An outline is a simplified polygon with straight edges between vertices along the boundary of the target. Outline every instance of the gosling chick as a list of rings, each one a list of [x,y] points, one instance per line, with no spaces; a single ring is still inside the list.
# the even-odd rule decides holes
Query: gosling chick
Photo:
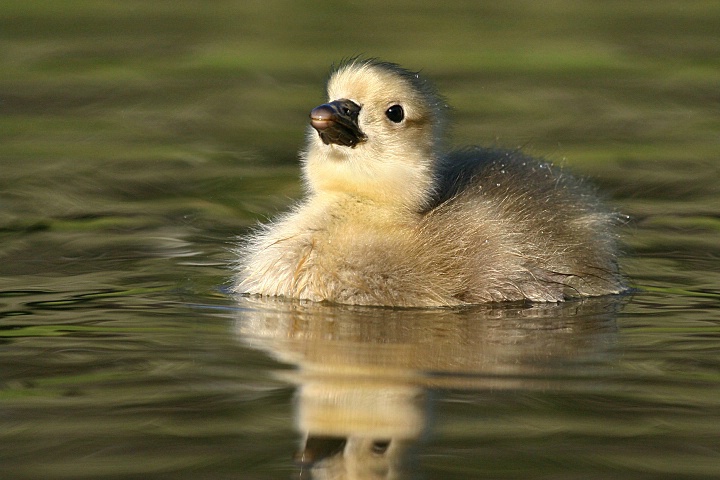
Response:
[[[617,216],[604,209],[592,192],[561,170],[517,152],[475,147],[444,153],[441,142],[445,103],[422,77],[395,64],[356,58],[337,67],[327,84],[328,102],[311,110],[306,149],[300,154],[307,197],[286,214],[250,235],[239,249],[235,291],[239,293],[361,305],[438,307],[504,301],[558,302],[571,298],[618,293],[625,289],[617,269],[614,225]]]

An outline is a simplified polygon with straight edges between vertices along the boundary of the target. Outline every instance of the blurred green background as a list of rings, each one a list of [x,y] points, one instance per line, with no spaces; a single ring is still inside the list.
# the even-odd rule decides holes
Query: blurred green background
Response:
[[[181,223],[222,239],[281,209],[301,194],[296,155],[303,144],[309,110],[324,99],[324,82],[331,64],[353,55],[375,56],[420,71],[434,82],[453,108],[450,144],[480,144],[523,149],[592,177],[622,210],[637,217],[681,211],[694,215],[715,214],[720,170],[720,3],[714,0],[637,2],[568,0],[489,2],[252,0],[178,1],[4,1],[0,10],[0,225],[2,231],[138,229]],[[11,254],[7,244],[0,253]]]
[[[718,157],[720,150],[720,40],[720,4],[716,1],[511,1],[507,2],[351,1],[227,0],[201,1],[4,1],[0,11],[1,70],[0,83],[0,165],[5,183],[22,174],[53,169],[55,173],[105,170],[101,175],[122,175],[135,168],[152,177],[182,165],[232,164],[245,170],[292,162],[302,142],[308,111],[323,98],[323,83],[331,63],[358,53],[397,62],[432,79],[454,108],[454,142],[523,146],[556,160],[564,158],[588,171],[624,160],[677,161]]]

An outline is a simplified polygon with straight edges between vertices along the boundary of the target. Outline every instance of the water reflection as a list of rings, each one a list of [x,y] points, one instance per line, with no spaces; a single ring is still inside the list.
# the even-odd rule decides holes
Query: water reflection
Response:
[[[585,373],[596,358],[606,356],[615,340],[615,315],[624,300],[614,297],[554,305],[508,305],[457,310],[404,310],[322,305],[241,297],[239,301],[238,335],[243,342],[297,368],[280,375],[297,385],[295,424],[302,439],[296,458],[300,466],[300,478],[394,479],[412,476],[414,452],[429,432],[434,393],[447,389],[486,392],[501,389],[525,389],[548,388],[551,384],[570,379],[575,368],[582,368]]]

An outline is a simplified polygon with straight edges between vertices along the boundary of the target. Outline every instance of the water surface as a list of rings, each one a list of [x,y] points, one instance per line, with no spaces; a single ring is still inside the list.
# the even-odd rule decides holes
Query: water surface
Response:
[[[720,477],[720,122],[719,9],[716,2],[509,2],[497,6],[475,2],[360,2],[89,2],[6,2],[0,13],[0,305],[0,479],[160,478],[386,478],[698,479]],[[256,223],[287,208],[301,193],[296,160],[310,109],[323,101],[322,85],[330,63],[362,52],[418,69],[435,81],[453,107],[452,143],[520,147],[591,178],[615,208],[631,217],[621,232],[626,252],[621,266],[635,289],[631,295],[556,305],[513,305],[437,311],[369,309],[232,298],[227,292],[234,239]],[[296,461],[313,457],[326,459],[313,469]]]

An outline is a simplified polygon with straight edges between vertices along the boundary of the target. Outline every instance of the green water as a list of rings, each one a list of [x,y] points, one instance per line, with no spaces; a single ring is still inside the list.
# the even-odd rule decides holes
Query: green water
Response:
[[[193,2],[5,1],[0,10],[0,479],[181,478],[306,478],[310,473],[292,461],[306,434],[348,438],[346,453],[311,474],[319,478],[380,478],[388,471],[411,478],[666,479],[720,477],[720,5],[715,1],[659,2],[402,2],[234,1]],[[227,293],[232,243],[250,226],[287,208],[301,193],[297,163],[310,109],[324,100],[323,84],[331,63],[356,54],[377,56],[424,72],[453,105],[452,143],[520,147],[593,179],[612,205],[632,218],[622,232],[626,253],[621,266],[637,290],[632,296],[565,305],[417,312],[289,304],[232,299]],[[367,454],[365,442],[393,439],[385,453]]]

